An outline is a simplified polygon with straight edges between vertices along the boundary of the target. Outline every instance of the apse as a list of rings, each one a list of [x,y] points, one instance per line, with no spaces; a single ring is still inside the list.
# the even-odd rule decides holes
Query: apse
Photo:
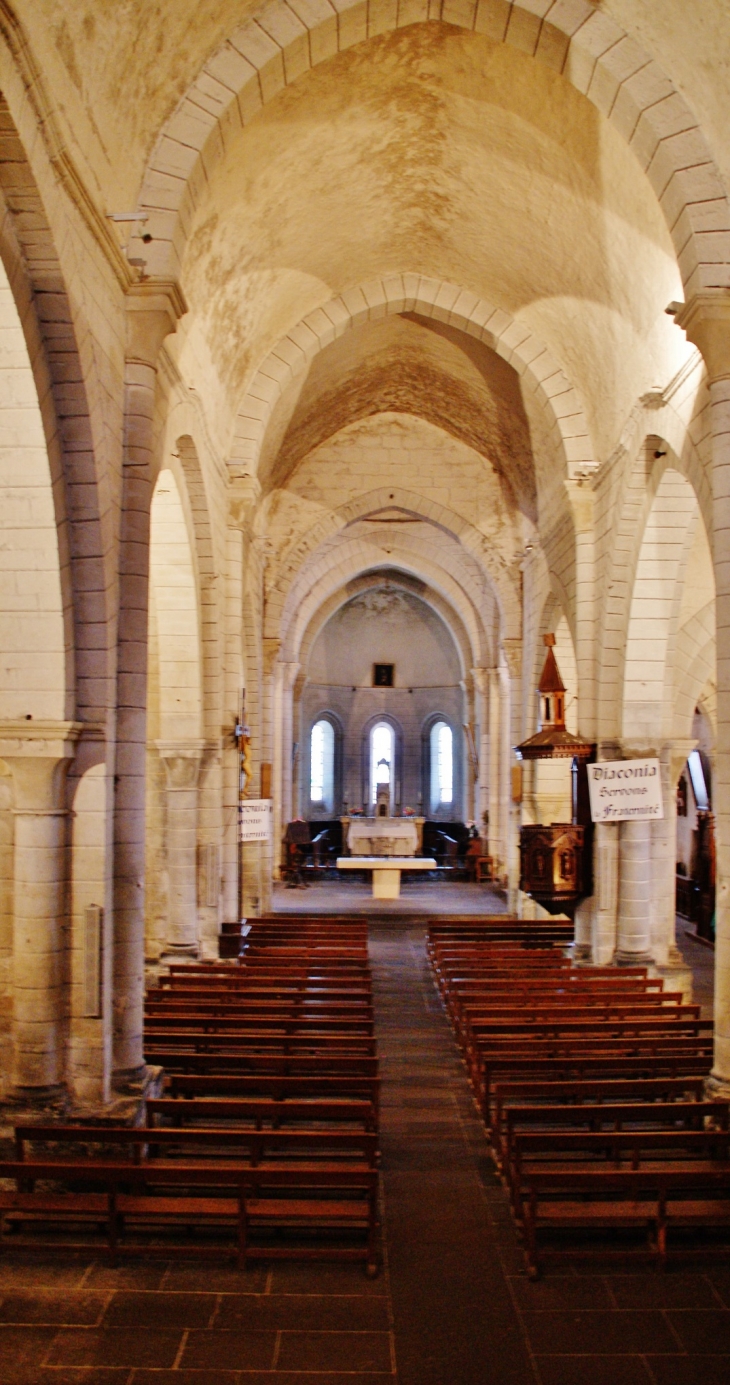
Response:
[[[442,820],[464,819],[464,705],[463,672],[455,639],[444,617],[415,592],[390,580],[363,589],[340,605],[327,620],[311,646],[301,700],[299,743],[302,748],[299,800],[301,816],[324,818],[347,812],[373,813],[385,794],[391,815],[409,812]]]

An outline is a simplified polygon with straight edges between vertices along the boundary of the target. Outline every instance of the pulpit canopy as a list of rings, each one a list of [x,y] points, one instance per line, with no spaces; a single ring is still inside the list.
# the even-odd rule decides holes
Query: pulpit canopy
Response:
[[[569,732],[565,725],[565,689],[553,651],[555,636],[551,632],[543,637],[547,652],[538,688],[540,697],[541,729],[534,735],[515,747],[515,753],[520,760],[550,759],[559,758],[589,760],[594,746]]]

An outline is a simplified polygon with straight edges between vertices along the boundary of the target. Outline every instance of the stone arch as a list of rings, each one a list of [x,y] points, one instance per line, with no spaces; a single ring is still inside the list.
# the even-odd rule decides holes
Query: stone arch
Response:
[[[0,429],[3,435],[0,462],[0,545],[2,552],[0,580],[0,717],[11,720],[32,719],[50,721],[74,718],[74,650],[68,562],[58,525],[58,509],[40,407],[21,322],[9,283],[0,264]]]
[[[682,631],[677,643],[677,662],[678,676],[675,692],[675,699],[673,732],[676,737],[688,737],[691,732],[694,710],[710,686],[715,687],[716,667],[716,642],[714,630],[714,610],[706,609],[693,620],[690,628]]]
[[[222,657],[218,582],[220,569],[217,565],[208,499],[197,449],[191,435],[185,434],[177,438],[174,451],[179,461],[184,482],[184,490],[189,508],[196,561],[199,592],[202,672],[202,727],[207,737],[214,738],[218,733],[222,711]]]
[[[517,638],[521,631],[521,612],[519,596],[508,575],[494,559],[481,534],[465,520],[440,505],[408,492],[384,487],[354,499],[339,510],[324,517],[288,554],[267,597],[267,632],[273,636],[286,629],[286,609],[294,610],[321,574],[316,568],[317,551],[339,537],[345,528],[365,516],[394,505],[422,517],[455,538],[466,557],[484,576],[495,598],[500,613],[503,638]],[[309,560],[306,578],[303,571]],[[474,604],[478,610],[478,596]]]
[[[313,610],[305,626],[303,619],[297,626],[298,644],[292,647],[292,660],[306,667],[310,651],[320,631],[337,610],[359,592],[380,585],[386,578],[394,587],[399,585],[399,564],[394,568],[361,570],[351,577],[343,579],[341,559],[336,568],[326,575],[312,590],[309,605]],[[403,569],[400,573],[401,584],[404,590],[413,592],[439,615],[450,630],[459,655],[463,677],[477,662],[481,649],[473,644],[473,632],[468,630],[463,617],[453,602],[431,585],[419,582],[417,592],[413,585],[412,576]],[[352,555],[356,567],[357,559]]]
[[[108,575],[105,560],[110,536],[103,533],[92,423],[86,384],[88,362],[83,362],[73,313],[47,212],[6,97],[0,92],[0,130],[3,140],[3,157],[0,163],[0,254],[17,309],[34,382],[51,473],[64,597],[64,613],[69,661],[67,677],[68,710],[78,721],[98,723],[105,719],[111,673],[107,656],[107,641],[111,638],[107,608]],[[108,632],[104,641],[99,639],[100,628]]]
[[[653,494],[642,534],[629,610],[623,684],[623,736],[630,740],[652,746],[671,734],[675,699],[674,674],[676,639],[682,593],[690,547],[690,536],[699,517],[696,496],[686,477],[672,467],[664,467]]]
[[[658,419],[662,433],[646,431],[646,410],[642,409],[643,429],[636,421],[632,428],[632,449],[623,480],[623,500],[619,507],[613,543],[609,547],[608,567],[603,584],[603,609],[597,626],[601,632],[599,695],[599,722],[603,735],[621,735],[625,654],[630,609],[641,545],[651,507],[665,472],[670,469],[684,479],[691,490],[709,543],[712,535],[712,497],[709,477],[687,428],[672,410],[664,409]]]
[[[309,8],[268,0],[208,60],[161,131],[145,174],[139,200],[157,244],[147,263],[148,273],[171,279],[179,272],[187,227],[229,135],[246,124],[263,104],[315,65],[372,36],[420,22],[440,22],[487,35],[493,41],[511,45],[564,76],[623,136],[654,189],[672,237],[687,296],[730,284],[730,215],[726,192],[699,125],[686,102],[656,62],[608,16],[586,0],[439,0],[419,0],[395,7],[387,17],[377,0],[341,0]],[[706,217],[708,204],[714,209],[710,225]]]
[[[461,286],[412,273],[401,273],[367,281],[344,292],[306,316],[282,338],[256,372],[239,407],[236,420],[231,462],[255,474],[267,427],[284,389],[305,372],[316,355],[338,337],[372,318],[411,312],[440,321],[484,343],[517,371],[527,398],[533,400],[542,418],[541,432],[548,438],[564,474],[576,475],[594,469],[597,462],[584,411],[575,389],[543,343],[503,309],[496,308]]]
[[[159,474],[152,500],[150,532],[150,603],[154,608],[159,675],[158,712],[159,740],[169,743],[198,740],[202,730],[202,682],[200,620],[195,566],[178,485],[171,470],[163,469]]]

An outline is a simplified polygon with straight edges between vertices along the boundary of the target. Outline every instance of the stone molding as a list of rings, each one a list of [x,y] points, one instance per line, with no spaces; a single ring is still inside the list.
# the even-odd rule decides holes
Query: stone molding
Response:
[[[182,290],[176,281],[148,281],[131,285],[126,296],[127,347],[126,354],[128,363],[142,364],[156,369],[162,344],[166,337],[176,331],[178,320],[187,313],[188,307]]]
[[[730,378],[730,293],[726,292],[696,294],[684,305],[671,305],[675,322],[685,332],[687,337],[702,353],[710,380]]]
[[[165,768],[167,791],[191,790],[197,787],[202,758],[206,748],[206,741],[202,739],[179,741],[156,740],[155,745]]]
[[[66,813],[63,797],[64,776],[75,754],[76,746],[83,724],[76,722],[32,721],[0,721],[0,758],[6,762],[12,774],[15,788],[14,814],[55,815]]]

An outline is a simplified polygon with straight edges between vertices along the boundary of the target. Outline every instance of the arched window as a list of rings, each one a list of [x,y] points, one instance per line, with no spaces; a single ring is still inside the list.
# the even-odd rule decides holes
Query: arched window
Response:
[[[391,792],[391,799],[394,779],[394,736],[393,729],[387,722],[379,722],[371,730],[370,779],[370,804],[376,804],[379,785],[389,785]]]
[[[431,809],[434,812],[453,804],[453,734],[449,725],[444,721],[438,721],[431,727],[430,738]]]
[[[335,749],[335,737],[333,725],[327,718],[321,718],[312,727],[310,743],[310,800],[312,805],[320,808],[326,812],[332,812],[334,807]]]

